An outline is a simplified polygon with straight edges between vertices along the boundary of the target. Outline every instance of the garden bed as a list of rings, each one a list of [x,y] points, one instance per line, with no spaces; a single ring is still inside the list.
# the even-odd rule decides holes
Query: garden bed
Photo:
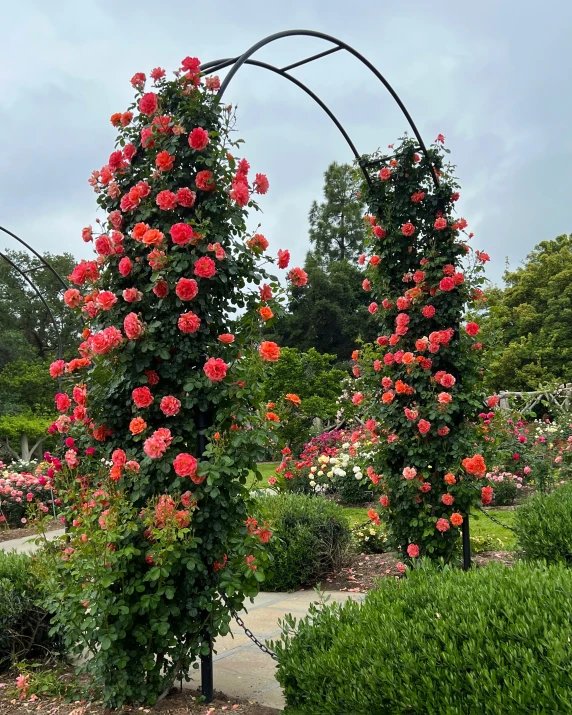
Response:
[[[20,527],[8,527],[10,528],[0,530],[0,542],[4,542],[29,536],[33,536],[38,533],[36,525],[30,525],[32,526]],[[43,527],[45,531],[52,531],[62,529],[63,525],[61,521],[57,519],[54,519],[48,522],[45,522]]]
[[[215,692],[215,700],[208,705],[195,701],[200,694],[195,691],[183,689],[183,691],[174,693],[157,705],[145,708],[123,706],[121,713],[141,713],[163,715],[200,715],[230,713],[238,713],[242,715],[278,715],[281,711],[244,700],[227,698],[223,693]],[[95,703],[67,702],[61,698],[40,698],[33,700],[16,701],[0,694],[0,715],[27,715],[32,712],[43,712],[52,715],[108,715],[111,711]]]
[[[331,574],[320,586],[326,591],[344,591],[352,593],[364,593],[374,588],[378,580],[382,578],[401,578],[402,574],[397,566],[401,559],[397,552],[388,552],[383,554],[352,554],[346,566]],[[477,566],[483,566],[495,561],[508,565],[512,564],[514,560],[514,552],[506,551],[484,551],[472,557],[473,564]]]

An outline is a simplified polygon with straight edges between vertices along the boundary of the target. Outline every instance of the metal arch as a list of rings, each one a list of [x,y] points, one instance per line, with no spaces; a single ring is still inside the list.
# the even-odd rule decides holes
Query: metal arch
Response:
[[[360,166],[368,183],[372,180],[361,164],[361,157],[349,135],[335,115],[323,101],[310,89],[306,85],[296,78],[288,74],[285,70],[264,62],[252,59],[248,59],[243,63],[271,71],[285,78],[300,88],[314,100],[326,113],[334,123],[346,141]],[[215,67],[205,70],[209,72],[217,71],[231,65],[236,62],[236,58],[227,58],[208,65],[215,64]],[[328,54],[332,53],[329,50]]]
[[[32,247],[22,239],[12,232],[4,227],[0,226],[0,230],[15,239],[37,257],[44,266],[54,275],[61,285],[64,290],[67,290],[68,286],[60,275],[50,263]],[[16,265],[17,271],[21,272]],[[36,289],[34,285],[32,287]]]
[[[55,317],[50,307],[36,285],[10,258],[0,251],[0,258],[2,258],[15,269],[24,280],[29,284],[43,304],[50,317],[56,331],[58,347],[58,359],[63,359],[63,346],[61,338],[61,333]],[[62,280],[58,273],[53,269],[57,276]]]
[[[416,138],[422,151],[432,167],[431,176],[437,188],[439,184],[438,179],[433,166],[428,157],[428,151],[421,135],[406,107],[394,89],[376,67],[360,53],[348,44],[328,34],[310,30],[288,30],[275,33],[261,40],[253,45],[240,56],[233,60],[231,69],[224,79],[218,93],[219,99],[223,96],[231,80],[242,65],[247,64],[251,56],[264,46],[282,38],[293,36],[307,36],[317,38],[333,43],[336,47],[327,52],[321,53],[303,61],[289,65],[286,69],[306,63],[340,49],[344,49],[355,57],[371,71],[389,92],[401,110]],[[201,70],[205,72],[211,72],[228,66],[227,60],[219,60],[202,65]],[[281,75],[291,79],[284,69],[272,68]]]

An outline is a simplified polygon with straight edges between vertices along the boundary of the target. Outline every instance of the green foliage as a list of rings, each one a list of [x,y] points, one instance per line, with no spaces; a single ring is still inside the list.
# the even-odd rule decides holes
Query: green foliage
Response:
[[[42,360],[54,359],[57,352],[57,335],[52,321],[43,303],[31,287],[14,268],[4,260],[0,260],[0,368],[10,362],[17,360],[31,361],[38,358]],[[65,354],[70,354],[78,337],[80,322],[77,316],[67,311],[60,298],[61,284],[47,268],[42,268],[29,274],[49,306],[58,324]],[[75,262],[71,254],[55,254],[45,253],[44,258],[49,261],[65,281]],[[23,270],[28,271],[41,264],[35,257],[24,251],[7,250],[6,255]]]
[[[332,162],[324,174],[324,203],[313,202],[309,214],[310,232],[310,241],[314,248],[314,253],[320,262],[354,261],[362,251],[366,234],[363,221],[364,203],[360,196],[361,171],[351,165]]]
[[[316,258],[308,254],[304,268],[308,275],[308,285],[303,289],[293,288],[287,314],[279,319],[274,328],[279,344],[290,347],[294,347],[304,352],[314,348],[320,353],[334,354],[342,361],[348,360],[358,340],[371,341],[377,336],[375,322],[366,309],[371,300],[361,286],[364,277],[362,271],[355,265],[346,261],[334,261],[325,268],[320,265]]]
[[[355,549],[358,553],[373,554],[377,554],[384,553],[387,549],[387,530],[381,525],[376,525],[371,523],[352,529],[352,538]],[[364,517],[366,516],[364,510]]]
[[[263,519],[268,521],[274,533],[267,547],[273,560],[270,574],[265,583],[265,589],[272,591],[291,591],[301,587],[314,585],[340,565],[350,542],[351,534],[348,521],[341,507],[321,497],[296,494],[280,494],[273,496],[265,496],[257,499],[257,509]]]
[[[275,403],[282,422],[279,439],[296,453],[308,439],[313,426],[313,420],[317,418],[324,422],[333,422],[340,407],[340,399],[343,388],[343,381],[348,373],[332,366],[337,356],[318,353],[313,347],[306,352],[301,352],[295,348],[282,348],[280,360],[269,367],[264,383],[264,393],[267,400]],[[301,400],[301,405],[295,405],[285,398],[285,394],[296,394]]]
[[[26,658],[40,655],[45,656],[47,652],[57,649],[57,641],[49,635],[50,624],[47,612],[36,604],[41,595],[39,581],[31,569],[31,560],[29,556],[0,550],[0,672],[7,670],[15,663]]]
[[[285,715],[345,715],[349,713],[374,713],[378,715],[458,715],[462,713],[480,713],[484,715],[521,715],[525,713],[564,713],[572,711],[572,644],[570,640],[571,616],[563,601],[572,592],[572,572],[562,567],[529,566],[521,562],[510,569],[497,564],[463,573],[448,566],[442,571],[426,564],[414,570],[405,580],[385,579],[377,589],[368,593],[363,604],[355,601],[312,608],[309,617],[297,622],[292,616],[286,616],[281,640],[271,645],[280,658],[277,676],[286,693]]]
[[[553,240],[540,242],[527,257],[523,265],[513,271],[507,270],[504,276],[505,289],[497,288],[487,291],[487,308],[482,321],[484,335],[490,345],[487,355],[488,368],[486,378],[490,391],[509,390],[535,390],[540,387],[572,382],[572,258],[572,236],[563,234]]]
[[[383,489],[383,513],[393,544],[405,554],[409,545],[418,546],[421,554],[446,560],[454,558],[460,526],[477,495],[468,473],[462,471],[462,461],[475,454],[474,426],[467,419],[479,411],[483,397],[480,376],[480,352],[474,325],[466,332],[460,325],[467,303],[479,298],[483,267],[478,257],[466,267],[463,261],[469,250],[462,235],[466,221],[453,215],[458,186],[441,148],[434,144],[423,159],[417,153],[416,141],[405,137],[395,149],[393,159],[385,160],[379,174],[363,192],[372,213],[366,276],[371,291],[372,309],[379,321],[377,342],[362,347],[357,358],[354,400],[360,400],[363,414],[373,420],[384,447],[376,451],[371,465]],[[435,183],[431,164],[439,173],[439,181]],[[447,473],[453,474],[453,482],[444,480]]]
[[[515,525],[518,537],[519,545],[523,550],[526,558],[530,560],[543,559],[550,563],[564,562],[569,565],[572,561],[572,484],[564,484],[548,495],[538,494],[532,497],[517,509]]]

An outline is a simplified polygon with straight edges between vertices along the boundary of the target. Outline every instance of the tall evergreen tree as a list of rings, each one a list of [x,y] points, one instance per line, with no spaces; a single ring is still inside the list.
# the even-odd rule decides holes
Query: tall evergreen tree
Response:
[[[355,260],[359,254],[363,252],[365,229],[363,218],[364,212],[364,204],[360,197],[361,174],[351,165],[332,162],[324,174],[324,203],[313,202],[309,214],[309,233],[314,252],[319,261],[326,265],[333,261]]]

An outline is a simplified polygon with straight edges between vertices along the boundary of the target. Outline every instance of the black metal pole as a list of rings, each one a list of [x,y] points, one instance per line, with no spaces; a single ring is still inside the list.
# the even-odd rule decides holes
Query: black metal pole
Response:
[[[213,665],[212,638],[210,628],[206,627],[204,631],[204,638],[208,643],[209,650],[208,654],[200,656],[201,666],[201,691],[206,703],[212,702],[214,691],[214,680]],[[195,423],[197,428],[198,435],[197,439],[198,453],[198,458],[202,457],[205,451],[207,443],[205,431],[208,427],[208,421],[207,416],[204,412],[199,410],[196,415]],[[204,614],[204,618],[208,618],[208,614]]]
[[[472,564],[471,559],[470,532],[469,534],[469,516],[468,514],[463,518],[462,529],[463,560],[463,570],[470,570]]]

